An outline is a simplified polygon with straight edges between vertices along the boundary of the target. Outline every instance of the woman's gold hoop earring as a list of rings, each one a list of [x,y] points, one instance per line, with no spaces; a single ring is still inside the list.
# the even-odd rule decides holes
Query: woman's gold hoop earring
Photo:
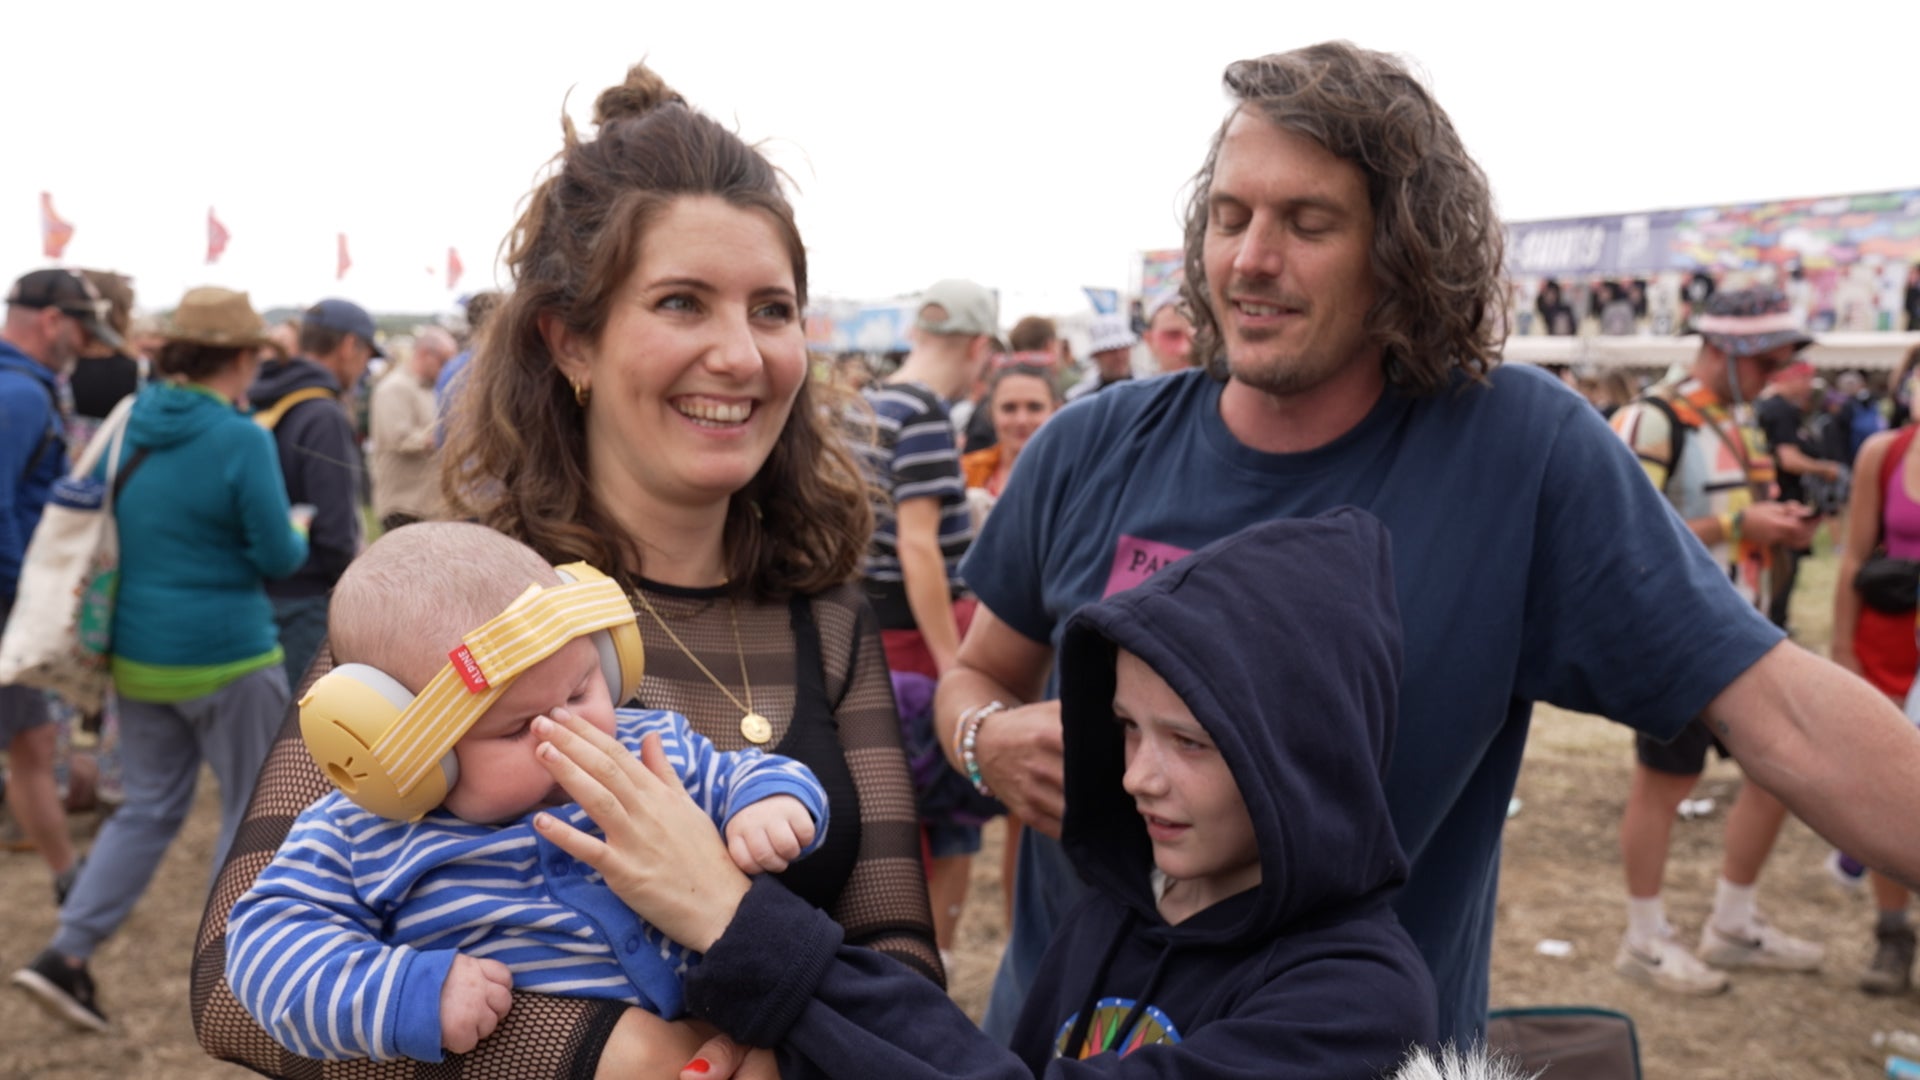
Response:
[[[580,379],[569,379],[576,403],[582,409],[586,408],[591,396],[591,385]]]

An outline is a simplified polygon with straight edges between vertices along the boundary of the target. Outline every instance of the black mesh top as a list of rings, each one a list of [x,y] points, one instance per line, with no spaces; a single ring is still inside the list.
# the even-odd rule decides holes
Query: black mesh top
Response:
[[[772,748],[813,766],[829,794],[833,824],[821,848],[782,877],[791,888],[828,910],[846,930],[847,940],[885,953],[943,982],[920,863],[916,812],[900,741],[891,686],[872,613],[856,586],[844,586],[794,604],[741,602],[737,610],[739,638],[751,684],[751,706],[774,724]],[[212,1055],[278,1077],[491,1078],[592,1077],[609,1034],[626,1005],[515,992],[512,1009],[496,1032],[468,1055],[448,1055],[446,1062],[326,1062],[296,1057],[277,1045],[239,1005],[224,980],[226,922],[232,907],[269,862],[299,812],[330,789],[299,738],[297,716],[290,715],[275,741],[213,892],[196,941],[191,1008],[200,1043]],[[647,655],[637,704],[679,712],[720,750],[744,749],[740,710],[641,612],[637,620]],[[735,695],[742,697],[731,602],[718,590],[687,590],[648,585],[647,597],[678,636]],[[332,666],[324,646],[300,690]]]

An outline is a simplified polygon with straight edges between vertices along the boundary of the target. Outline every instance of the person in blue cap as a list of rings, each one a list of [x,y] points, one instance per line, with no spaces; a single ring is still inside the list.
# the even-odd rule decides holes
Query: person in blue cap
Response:
[[[0,626],[11,613],[28,542],[40,519],[54,482],[66,472],[68,443],[56,386],[58,377],[70,371],[91,341],[122,348],[123,342],[106,320],[108,303],[86,277],[67,269],[44,269],[25,274],[8,289],[0,332]],[[0,686],[0,743],[8,753],[7,807],[54,874],[55,900],[63,900],[76,872],[76,859],[55,778],[56,730],[44,691],[27,686]]]
[[[296,689],[325,636],[328,594],[365,541],[359,511],[364,473],[359,441],[341,397],[352,392],[373,357],[385,355],[377,344],[374,320],[364,308],[345,299],[324,299],[302,315],[297,355],[264,363],[248,395],[257,420],[273,432],[289,498],[295,506],[312,506],[308,560],[293,576],[270,583],[268,590],[285,655],[284,663],[289,685]]]

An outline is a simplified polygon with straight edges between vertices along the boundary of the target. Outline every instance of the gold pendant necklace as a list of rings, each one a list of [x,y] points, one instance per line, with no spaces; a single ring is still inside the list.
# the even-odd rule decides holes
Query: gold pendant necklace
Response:
[[[729,612],[735,646],[740,665],[745,703],[733,694],[682,641],[652,605],[641,588],[635,588],[635,597],[669,639],[726,698],[744,714],[739,725],[742,736],[756,746],[763,746],[770,741],[773,733],[771,722],[753,709],[751,688],[737,621],[737,600],[729,599]]]

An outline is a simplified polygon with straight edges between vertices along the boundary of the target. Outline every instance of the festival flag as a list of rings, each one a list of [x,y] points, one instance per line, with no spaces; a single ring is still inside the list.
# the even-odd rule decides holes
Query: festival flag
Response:
[[[62,219],[54,209],[50,193],[42,192],[40,196],[41,224],[43,247],[43,255],[47,258],[56,260],[60,259],[74,232],[74,226]]]
[[[212,207],[210,206],[207,217],[207,244],[206,263],[213,265],[224,252],[231,237],[227,229],[218,219]]]
[[[464,268],[456,249],[449,246],[447,260],[447,287],[450,291],[456,289],[459,280],[463,273]]]
[[[348,241],[345,233],[339,233],[337,240],[337,271],[336,276],[337,280],[343,279],[352,264],[348,249]]]

